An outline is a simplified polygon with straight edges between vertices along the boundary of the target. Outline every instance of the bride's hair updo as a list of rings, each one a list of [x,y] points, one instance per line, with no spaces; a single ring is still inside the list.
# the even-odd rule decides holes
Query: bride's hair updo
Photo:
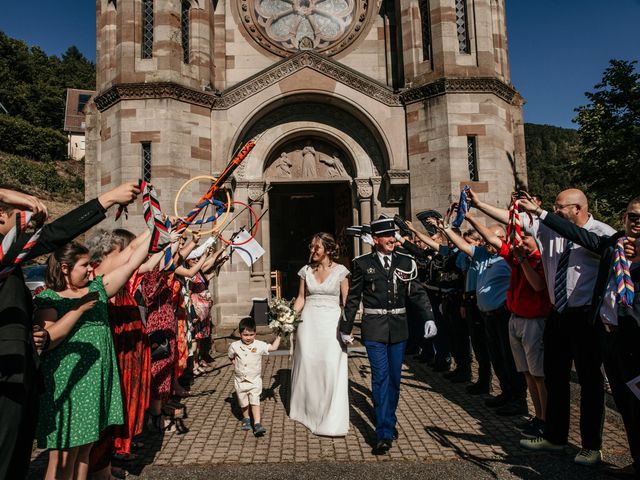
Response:
[[[317,241],[321,243],[324,247],[326,256],[333,262],[336,262],[339,258],[339,247],[333,235],[325,232],[319,232],[314,235],[311,240],[310,245]],[[310,255],[309,263],[313,265]]]

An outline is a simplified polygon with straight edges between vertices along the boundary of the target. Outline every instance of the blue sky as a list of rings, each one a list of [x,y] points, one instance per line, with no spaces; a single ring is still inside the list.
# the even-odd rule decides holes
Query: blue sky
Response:
[[[512,82],[528,102],[525,107],[525,121],[572,127],[573,108],[585,103],[584,92],[591,90],[599,79],[610,58],[632,60],[640,58],[640,49],[637,32],[640,15],[640,0],[507,0],[507,23]],[[4,2],[0,16],[0,30],[31,45],[39,45],[49,54],[61,54],[71,45],[75,45],[90,59],[95,60],[95,2],[84,0],[66,0],[50,1],[39,0],[30,3]]]

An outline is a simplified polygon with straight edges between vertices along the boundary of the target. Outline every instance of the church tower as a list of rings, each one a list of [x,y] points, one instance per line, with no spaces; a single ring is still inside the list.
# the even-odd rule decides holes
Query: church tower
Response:
[[[505,20],[505,0],[97,0],[97,93],[87,118],[86,192],[89,198],[126,180],[145,178],[156,186],[165,212],[172,213],[177,190],[191,177],[220,173],[237,148],[253,137],[257,145],[227,185],[235,201],[250,202],[262,220],[255,237],[267,253],[248,268],[236,254],[214,287],[217,321],[233,322],[250,311],[252,298],[277,293],[289,298],[297,293],[297,270],[307,261],[309,236],[318,231],[334,232],[343,247],[342,260],[349,267],[349,257],[366,252],[368,247],[345,236],[346,226],[367,223],[383,213],[410,217],[425,209],[445,210],[466,183],[490,201],[505,206],[515,185],[526,181],[521,98],[510,82]],[[124,227],[143,228],[139,204],[121,222]],[[179,212],[187,212],[201,193],[193,188],[189,194],[180,196]],[[252,220],[241,216],[224,234]]]

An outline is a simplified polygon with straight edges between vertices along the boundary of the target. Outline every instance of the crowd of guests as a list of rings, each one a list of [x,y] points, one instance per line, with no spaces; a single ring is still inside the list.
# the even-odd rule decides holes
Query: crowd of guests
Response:
[[[471,210],[463,216],[470,229],[464,231],[444,223],[440,214],[433,211],[422,218],[426,231],[420,231],[409,221],[405,222],[405,234],[396,236],[403,248],[415,257],[430,299],[438,329],[436,337],[429,340],[422,339],[422,326],[410,320],[411,339],[407,350],[455,383],[468,383],[465,390],[472,395],[490,394],[492,387],[492,372],[497,378],[500,392],[485,399],[485,404],[502,416],[528,415],[527,390],[534,408],[533,415],[520,426],[523,436],[519,445],[528,450],[563,451],[568,441],[570,418],[570,379],[574,367],[580,387],[580,424],[581,448],[573,460],[581,465],[596,465],[602,461],[602,435],[604,420],[604,371],[624,423],[633,463],[621,468],[608,468],[610,474],[626,478],[638,478],[640,473],[640,303],[638,296],[640,277],[640,197],[631,200],[623,217],[624,230],[618,232],[590,215],[586,195],[578,189],[569,189],[558,194],[551,212],[542,208],[542,198],[528,194],[514,195],[515,213],[484,203],[472,189],[467,192],[469,204],[491,221],[486,227]],[[472,351],[478,364],[477,380],[472,384]]]
[[[127,471],[110,466],[112,459],[127,461],[135,458],[136,437],[144,430],[160,433],[168,429],[189,431],[175,411],[186,408],[180,399],[187,396],[194,377],[213,369],[211,309],[212,299],[208,285],[224,261],[222,249],[215,251],[208,244],[200,245],[197,232],[189,237],[173,232],[167,246],[150,255],[152,236],[148,229],[137,235],[124,229],[96,231],[84,245],[74,239],[104,219],[106,210],[113,205],[127,205],[141,192],[135,184],[125,184],[47,225],[34,235],[18,225],[21,211],[33,211],[42,223],[48,214],[45,206],[35,197],[0,189],[0,235],[14,243],[3,243],[0,294],[0,446],[0,478],[26,478],[34,435],[39,448],[50,450],[45,479],[123,478]],[[25,286],[19,262],[52,251],[47,261],[45,288],[32,298]]]
[[[189,429],[175,417],[195,376],[211,370],[212,302],[208,285],[224,260],[221,252],[201,244],[197,233],[188,237],[174,232],[165,248],[150,255],[153,236],[147,229],[137,235],[122,229],[95,232],[83,246],[74,239],[104,219],[107,208],[131,203],[141,191],[130,182],[100,196],[40,229],[48,209],[35,197],[0,188],[0,358],[0,478],[25,478],[34,439],[50,453],[45,479],[113,478],[127,473],[111,467],[112,459],[135,459],[136,438],[145,427],[152,432]],[[464,231],[446,224],[435,211],[426,221],[426,233],[406,222],[411,233],[397,240],[415,257],[434,312],[439,334],[427,341],[409,311],[410,344],[407,349],[454,383],[466,383],[469,395],[491,394],[493,374],[500,390],[484,402],[500,416],[528,415],[527,391],[534,408],[533,415],[522,427],[524,449],[561,451],[568,442],[572,365],[580,383],[580,420],[581,448],[574,460],[581,465],[595,465],[601,461],[604,408],[604,370],[625,426],[633,463],[611,473],[632,478],[640,473],[640,328],[640,303],[637,296],[640,280],[640,197],[630,201],[624,216],[624,230],[618,232],[591,217],[585,193],[572,189],[559,193],[551,212],[543,209],[540,197],[516,198],[522,223],[514,230],[513,213],[482,202],[474,191],[467,191],[471,207],[497,222],[486,225],[473,212],[464,215],[469,228]],[[25,284],[19,263],[50,252],[44,288],[33,300]],[[472,357],[479,365],[472,384]],[[33,225],[20,214],[33,211]],[[245,419],[253,401],[242,404]]]

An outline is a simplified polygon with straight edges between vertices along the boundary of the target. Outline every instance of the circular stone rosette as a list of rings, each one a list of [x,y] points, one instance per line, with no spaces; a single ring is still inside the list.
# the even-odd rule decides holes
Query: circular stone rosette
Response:
[[[257,43],[271,52],[284,57],[302,50],[311,50],[329,55],[335,55],[350,46],[363,32],[373,10],[370,0],[239,0],[237,4],[241,21],[248,33]]]

